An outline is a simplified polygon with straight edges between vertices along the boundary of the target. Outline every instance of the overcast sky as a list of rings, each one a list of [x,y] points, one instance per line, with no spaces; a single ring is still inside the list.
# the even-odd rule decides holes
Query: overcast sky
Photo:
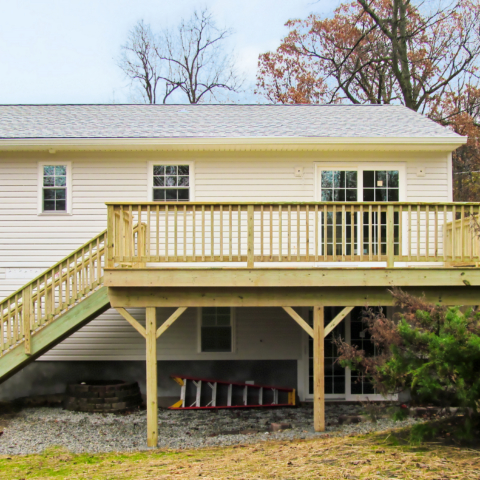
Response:
[[[176,24],[182,16],[189,17],[192,10],[206,5],[214,15],[219,26],[232,28],[237,32],[230,38],[230,45],[237,53],[239,69],[245,73],[247,87],[254,85],[258,54],[276,48],[287,31],[283,24],[290,18],[304,18],[312,12],[330,15],[338,0],[244,0],[240,1],[222,0],[201,2],[189,0],[0,0],[0,104],[42,103],[120,103],[129,101],[129,84],[116,64],[120,51],[130,29],[142,18],[156,30]],[[240,101],[260,101],[251,95],[245,95]]]

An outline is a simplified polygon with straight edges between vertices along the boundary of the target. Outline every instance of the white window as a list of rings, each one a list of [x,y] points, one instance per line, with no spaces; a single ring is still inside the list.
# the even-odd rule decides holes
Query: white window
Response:
[[[71,167],[69,162],[46,162],[39,163],[38,174],[39,179],[38,200],[39,205],[38,207],[39,213],[46,214],[67,214],[71,213]]]
[[[204,307],[200,309],[199,321],[200,327],[200,352],[231,352],[234,350],[233,345],[234,340],[233,315],[233,309],[229,307]]]
[[[181,162],[175,163],[158,161],[160,162],[150,162],[149,189],[149,200],[156,201],[166,201],[179,202],[192,201],[194,198],[193,181],[194,167],[193,162]]]

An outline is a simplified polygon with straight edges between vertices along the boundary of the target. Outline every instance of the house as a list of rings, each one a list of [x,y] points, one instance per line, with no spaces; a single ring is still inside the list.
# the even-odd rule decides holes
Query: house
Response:
[[[467,140],[403,106],[242,105],[0,105],[0,299],[0,399],[63,391],[66,384],[87,378],[139,380],[147,396],[149,446],[157,443],[157,399],[166,406],[178,399],[179,387],[169,377],[173,374],[293,387],[302,400],[314,400],[315,428],[324,429],[323,406],[325,399],[377,399],[370,385],[336,364],[331,337],[336,332],[369,351],[373,348],[362,327],[359,310],[366,305],[393,308],[388,288],[394,285],[448,304],[478,304],[480,249],[472,218],[479,215],[480,204],[452,204],[452,152]]]

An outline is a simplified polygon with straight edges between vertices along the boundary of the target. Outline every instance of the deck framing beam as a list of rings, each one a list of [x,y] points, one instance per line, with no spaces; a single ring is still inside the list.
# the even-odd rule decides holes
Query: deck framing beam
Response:
[[[145,338],[146,338],[146,330],[130,313],[123,308],[119,307],[116,307],[117,312],[128,322]]]
[[[290,307],[282,307],[290,316],[293,320],[294,320],[302,327],[305,332],[313,338],[314,336],[314,331],[302,317]]]
[[[186,311],[188,307],[179,307],[157,330],[156,335],[157,340],[176,320]]]
[[[352,311],[354,307],[348,306],[350,307],[346,307],[325,327],[324,332],[324,336],[327,337],[330,332],[339,324],[340,324],[343,319]]]
[[[234,288],[228,287],[210,288],[198,287],[194,288],[118,287],[109,287],[108,292],[111,304],[116,308],[175,307],[200,307],[204,306],[247,307],[283,307],[288,304],[296,307],[311,306],[318,302],[331,306],[351,307],[368,305],[373,306],[394,306],[394,300],[388,287],[368,287],[346,288],[336,287],[314,288],[288,288],[284,287],[270,288]],[[426,301],[437,302],[447,305],[480,305],[480,287],[463,287],[401,287],[406,292],[419,297],[425,294]]]
[[[389,268],[356,267],[340,268],[335,267],[327,268],[228,268],[181,268],[105,269],[105,286],[112,287],[222,287],[227,285],[234,288],[253,287],[354,287],[391,287],[395,286],[412,287],[424,287],[480,286],[480,268],[454,268],[432,267],[408,268],[401,267]]]

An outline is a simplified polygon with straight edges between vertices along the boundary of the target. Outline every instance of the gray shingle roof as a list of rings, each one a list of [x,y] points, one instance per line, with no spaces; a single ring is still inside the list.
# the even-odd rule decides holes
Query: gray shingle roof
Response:
[[[143,105],[2,105],[0,109],[0,139],[102,138],[194,138],[291,137],[438,137],[460,138],[456,134],[404,106],[340,105]]]

